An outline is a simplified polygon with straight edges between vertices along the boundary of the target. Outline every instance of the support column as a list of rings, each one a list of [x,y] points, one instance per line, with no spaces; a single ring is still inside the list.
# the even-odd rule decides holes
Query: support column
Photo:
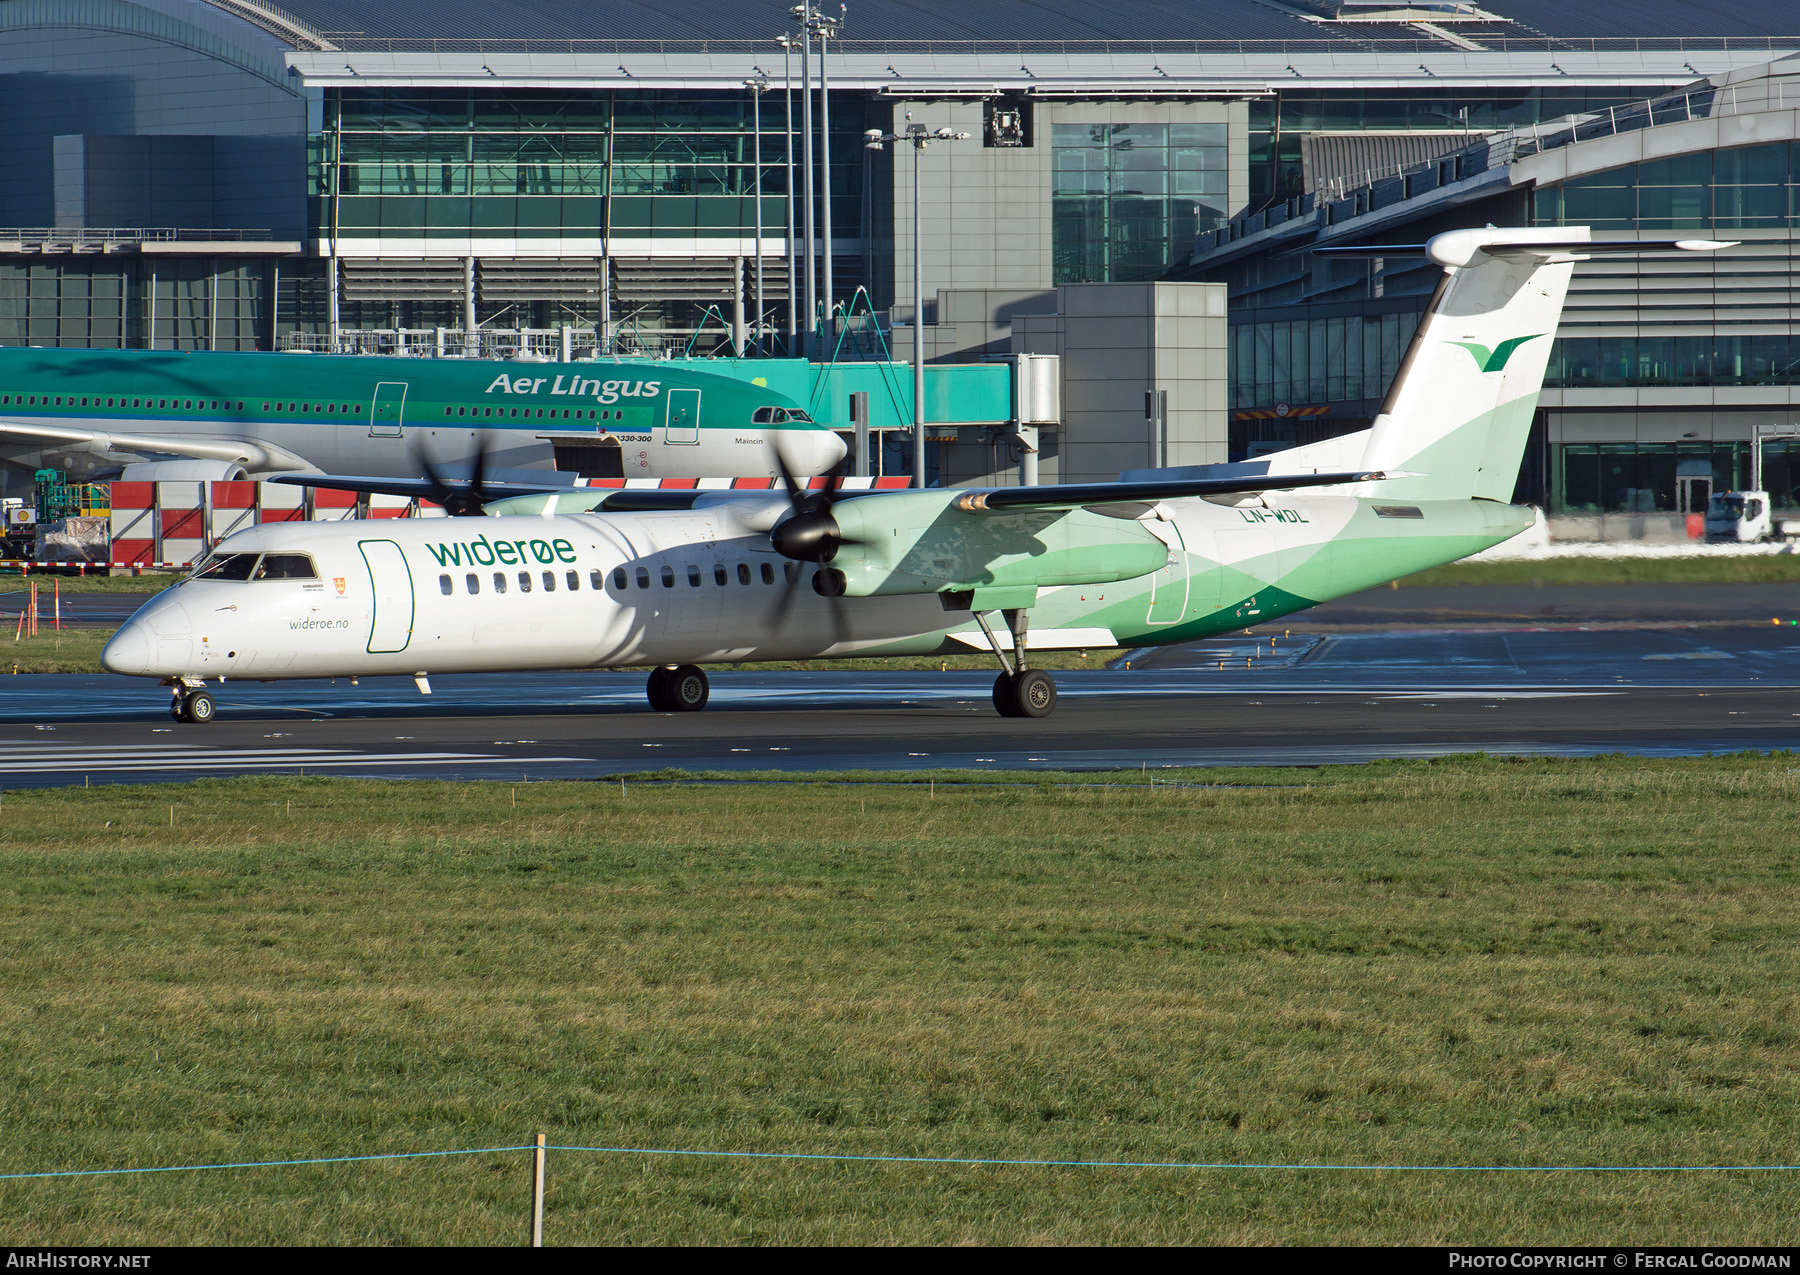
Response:
[[[472,256],[463,258],[464,270],[463,325],[466,334],[473,337],[477,330],[475,296],[476,258]]]
[[[731,322],[730,341],[734,356],[742,357],[745,349],[746,335],[746,318],[744,298],[744,257],[733,257],[733,308]]]

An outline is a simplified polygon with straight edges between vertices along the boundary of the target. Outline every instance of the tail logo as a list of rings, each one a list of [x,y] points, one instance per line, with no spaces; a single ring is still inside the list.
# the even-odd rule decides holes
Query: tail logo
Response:
[[[1503,370],[1511,355],[1519,346],[1545,334],[1532,334],[1508,339],[1492,350],[1478,343],[1457,341],[1451,343],[1467,350],[1474,359],[1479,370],[1484,374]]]

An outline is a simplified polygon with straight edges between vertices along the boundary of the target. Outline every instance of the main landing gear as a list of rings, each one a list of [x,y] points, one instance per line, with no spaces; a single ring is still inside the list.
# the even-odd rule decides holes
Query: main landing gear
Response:
[[[658,712],[694,712],[705,708],[710,692],[709,681],[704,671],[693,665],[680,665],[672,667],[658,667],[650,673],[647,685],[647,697],[652,709]]]
[[[1014,646],[1011,662],[989,624],[985,613],[976,612],[975,617],[1002,667],[993,688],[993,704],[1003,717],[1040,718],[1049,716],[1054,709],[1058,690],[1051,676],[1041,669],[1025,668],[1025,653],[1028,613],[1021,609],[1003,611],[1002,615],[1013,636]]]
[[[200,686],[191,687],[178,682],[174,688],[174,695],[170,708],[172,717],[179,722],[198,724],[207,724],[214,720],[216,712],[216,703],[212,696]]]

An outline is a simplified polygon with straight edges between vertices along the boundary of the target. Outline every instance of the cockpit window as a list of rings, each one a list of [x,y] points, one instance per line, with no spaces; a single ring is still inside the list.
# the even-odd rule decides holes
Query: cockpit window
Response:
[[[221,581],[243,581],[249,579],[260,555],[252,553],[244,554],[217,555],[209,559],[196,569],[192,578]]]
[[[252,578],[258,580],[312,580],[318,578],[312,559],[306,554],[283,554],[271,553],[265,555]]]
[[[778,409],[770,407],[755,408],[752,418],[752,423],[759,424],[765,424],[772,423],[775,419],[775,414]]]
[[[787,419],[791,421],[805,422],[811,423],[813,418],[805,411],[797,408],[787,410]]]

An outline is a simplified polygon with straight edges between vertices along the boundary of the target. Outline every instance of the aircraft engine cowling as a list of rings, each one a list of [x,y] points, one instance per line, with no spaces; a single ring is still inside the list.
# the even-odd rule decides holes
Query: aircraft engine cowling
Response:
[[[244,466],[234,462],[215,460],[188,459],[182,460],[135,463],[126,465],[120,476],[122,481],[243,481],[249,476]]]
[[[830,511],[842,546],[828,561],[843,576],[846,596],[939,592],[981,588],[1046,587],[1102,583],[1135,578],[1160,569],[1169,561],[1169,547],[1137,520],[1111,517],[1077,508],[968,513],[953,506],[958,493],[928,490],[841,501]]]

